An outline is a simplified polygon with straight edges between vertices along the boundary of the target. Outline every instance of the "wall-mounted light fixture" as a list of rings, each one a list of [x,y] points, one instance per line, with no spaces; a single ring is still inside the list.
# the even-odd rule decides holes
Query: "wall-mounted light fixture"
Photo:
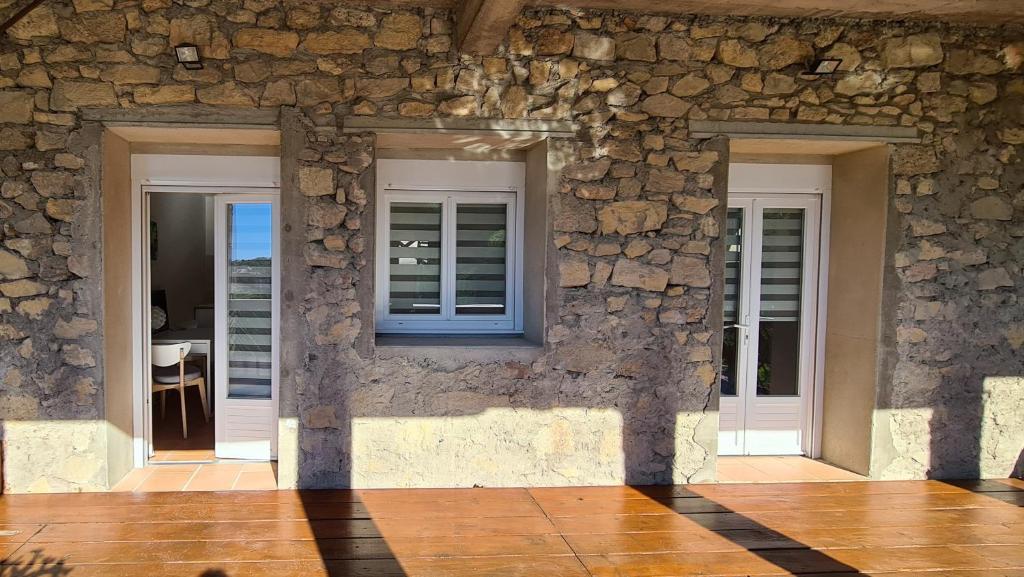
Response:
[[[826,58],[821,58],[813,61],[810,65],[806,73],[807,74],[817,76],[829,75],[835,73],[842,63],[842,59]]]
[[[197,46],[189,44],[182,44],[175,47],[175,53],[178,61],[185,69],[192,70],[198,70],[203,68],[203,66]]]

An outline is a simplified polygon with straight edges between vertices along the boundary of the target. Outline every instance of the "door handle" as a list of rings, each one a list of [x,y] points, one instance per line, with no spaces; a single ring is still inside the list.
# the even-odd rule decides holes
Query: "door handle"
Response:
[[[732,325],[727,325],[723,328],[725,329],[734,328],[746,330],[749,330],[750,327],[748,325],[740,324],[730,324]]]

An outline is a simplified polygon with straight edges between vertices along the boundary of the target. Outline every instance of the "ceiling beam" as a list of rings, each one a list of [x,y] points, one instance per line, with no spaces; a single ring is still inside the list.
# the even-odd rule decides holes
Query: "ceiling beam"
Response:
[[[526,7],[542,8],[559,7],[563,8],[617,10],[648,14],[700,14],[743,17],[759,16],[778,17],[877,19],[885,20],[911,19],[925,21],[945,21],[959,23],[1004,24],[1008,22],[1024,23],[1024,3],[1019,0],[638,0],[525,0]]]
[[[0,34],[2,34],[23,18],[30,12],[45,0],[13,0],[0,10]]]
[[[493,54],[505,37],[521,11],[525,0],[463,0],[458,9],[456,19],[456,33],[459,51],[466,54],[481,55]]]

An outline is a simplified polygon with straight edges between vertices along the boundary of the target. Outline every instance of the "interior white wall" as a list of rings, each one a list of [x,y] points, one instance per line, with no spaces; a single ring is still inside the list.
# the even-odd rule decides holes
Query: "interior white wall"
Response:
[[[166,291],[169,320],[169,328],[185,328],[190,321],[194,321],[194,307],[202,305],[212,305],[214,296],[213,257],[209,242],[213,237],[208,225],[213,221],[207,218],[209,203],[206,195],[189,193],[150,193],[150,219],[157,225],[158,238],[156,259],[151,259],[151,287],[153,291],[162,289]]]

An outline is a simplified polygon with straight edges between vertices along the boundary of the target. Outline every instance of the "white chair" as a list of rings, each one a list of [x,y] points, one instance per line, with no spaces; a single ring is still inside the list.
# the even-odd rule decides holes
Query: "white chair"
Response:
[[[178,390],[180,398],[183,430],[183,438],[187,439],[187,420],[185,394],[186,387],[197,386],[203,406],[205,420],[209,422],[210,415],[205,389],[205,381],[199,368],[185,363],[185,359],[191,348],[192,343],[188,342],[184,343],[152,345],[151,360],[153,366],[152,373],[152,391],[161,393],[161,418],[165,417],[166,405],[166,390]]]

